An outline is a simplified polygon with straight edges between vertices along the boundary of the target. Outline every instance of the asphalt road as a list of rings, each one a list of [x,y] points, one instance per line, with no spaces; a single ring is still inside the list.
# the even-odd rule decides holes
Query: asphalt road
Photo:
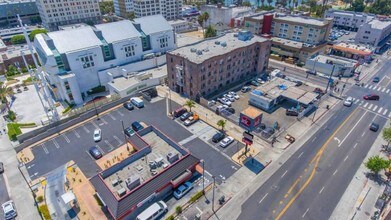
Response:
[[[334,116],[318,131],[285,163],[242,205],[242,211],[238,219],[328,219],[350,182],[380,132],[373,132],[368,129],[371,122],[377,122],[382,129],[391,109],[391,95],[388,89],[391,89],[388,70],[391,66],[391,62],[387,61],[377,74],[383,81],[377,84],[369,83],[363,87],[353,86],[346,94],[355,98],[354,105],[350,107],[344,107],[341,103],[334,108]],[[375,93],[380,95],[380,101],[366,101],[361,98],[364,94]]]
[[[6,186],[4,176],[4,174],[0,174],[0,205],[10,200]],[[2,208],[0,206],[0,219],[2,219],[4,215]]]

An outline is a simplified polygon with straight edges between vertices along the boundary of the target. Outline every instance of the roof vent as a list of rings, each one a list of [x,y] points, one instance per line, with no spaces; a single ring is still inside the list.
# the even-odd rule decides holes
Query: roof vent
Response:
[[[198,55],[202,55],[202,50],[197,50],[196,54]]]
[[[194,48],[192,48],[189,50],[193,53],[197,52],[198,51]]]
[[[205,52],[208,52],[209,50],[210,49],[206,48],[202,50]]]
[[[220,45],[224,47],[228,46],[227,45],[227,43],[225,42],[221,42],[221,44]]]
[[[215,41],[216,46],[217,45],[220,45],[220,41]]]

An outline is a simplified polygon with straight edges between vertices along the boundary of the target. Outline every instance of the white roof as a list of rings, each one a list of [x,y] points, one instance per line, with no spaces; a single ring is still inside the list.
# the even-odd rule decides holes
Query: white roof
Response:
[[[371,20],[369,23],[368,21],[369,26],[370,24],[372,28],[377,29],[384,29],[388,27],[389,26],[391,26],[391,21],[387,20],[389,21],[383,21],[376,19]]]
[[[296,16],[285,15],[281,16],[277,16],[273,19],[283,21],[288,21],[298,23],[313,25],[319,26],[323,26],[326,24],[325,21],[327,19],[317,19],[305,16]]]
[[[65,204],[67,204],[72,201],[76,199],[76,198],[73,192],[71,191],[70,191],[66,193],[61,196],[61,197]]]
[[[162,15],[159,14],[159,15],[148,16],[134,19],[134,20],[135,23],[139,23],[143,32],[147,35],[154,34],[152,33],[157,33],[165,31],[171,31],[174,29],[173,28]]]
[[[93,27],[84,27],[82,28],[51,32],[47,34],[53,41],[54,44],[59,53],[65,53],[80,50],[87,48],[90,48],[102,45],[102,42],[98,38],[92,28]]]
[[[104,24],[94,25],[97,29],[102,31],[102,34],[107,43],[111,43],[120,41],[137,37],[141,37],[141,35],[133,25],[131,21],[127,20],[121,20],[123,21],[113,22]]]

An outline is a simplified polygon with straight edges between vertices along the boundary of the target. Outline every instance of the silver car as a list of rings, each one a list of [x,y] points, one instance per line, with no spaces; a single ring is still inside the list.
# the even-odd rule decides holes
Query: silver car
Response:
[[[231,144],[234,140],[234,138],[233,138],[229,136],[225,138],[221,141],[220,141],[219,145],[223,148],[225,148]]]
[[[9,201],[8,201],[3,204],[2,205],[3,212],[4,214],[4,218],[7,220],[13,219],[17,216],[17,212],[14,204],[12,200],[11,200]]]
[[[353,98],[351,97],[350,97],[346,98],[346,99],[343,104],[343,105],[347,107],[351,107],[353,103]]]

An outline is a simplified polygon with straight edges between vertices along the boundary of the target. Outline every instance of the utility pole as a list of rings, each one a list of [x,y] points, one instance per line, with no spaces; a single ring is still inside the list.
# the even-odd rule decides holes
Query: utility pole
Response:
[[[215,212],[214,208],[214,204],[215,190],[215,176],[212,176],[213,180],[213,185],[212,200],[212,210],[214,214]]]
[[[204,166],[205,161],[203,160],[201,160],[203,172],[202,171],[203,183],[203,192],[202,190],[204,196],[205,194],[205,164]]]
[[[331,73],[328,80],[327,86],[325,92],[326,94],[330,85],[331,80],[334,72],[335,67],[334,63],[333,65],[332,72]]]
[[[100,120],[99,115],[99,114],[96,107],[95,100],[93,100],[93,103],[95,111],[97,118],[97,120]]]

